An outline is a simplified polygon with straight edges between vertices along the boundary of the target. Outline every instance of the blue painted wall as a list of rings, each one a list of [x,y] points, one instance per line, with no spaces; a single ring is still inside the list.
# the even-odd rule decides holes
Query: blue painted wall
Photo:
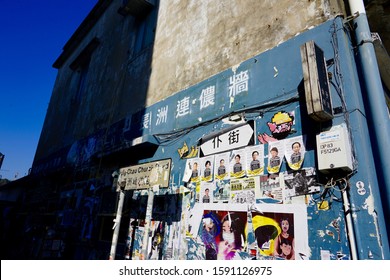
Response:
[[[354,162],[354,171],[350,174],[344,174],[338,171],[325,175],[318,172],[318,181],[321,185],[320,192],[306,196],[308,246],[310,250],[300,257],[304,259],[352,259],[351,250],[356,250],[359,259],[389,259],[388,239],[381,201],[382,195],[376,177],[375,163],[372,153],[357,67],[354,60],[354,51],[348,34],[344,28],[342,18],[336,18],[303,33],[274,48],[241,63],[189,88],[175,94],[113,125],[107,134],[99,132],[89,138],[75,143],[50,163],[37,164],[34,169],[40,171],[46,168],[55,168],[56,162],[60,163],[77,164],[71,159],[76,150],[88,146],[90,151],[83,160],[88,161],[90,157],[98,152],[98,148],[103,142],[108,152],[129,147],[137,137],[143,136],[159,144],[153,157],[140,159],[138,164],[168,158],[172,158],[172,166],[169,189],[159,189],[160,194],[167,192],[174,193],[180,190],[180,186],[189,186],[183,179],[187,159],[180,158],[178,150],[185,142],[189,147],[196,146],[201,138],[231,126],[223,120],[232,115],[240,113],[247,119],[255,121],[255,145],[259,144],[258,134],[271,133],[267,124],[278,111],[293,113],[294,121],[291,132],[284,139],[302,135],[304,137],[306,152],[302,168],[317,167],[315,135],[335,125],[346,125],[351,134]],[[325,123],[316,123],[307,116],[305,101],[300,46],[311,39],[324,51],[325,58],[330,61],[328,71],[332,73],[331,95],[334,108],[339,108],[332,121]],[[347,191],[351,209],[346,214],[343,203],[342,191]],[[353,238],[348,238],[346,216],[351,214]],[[290,170],[284,160],[281,167],[281,172]],[[192,246],[194,240],[187,240],[188,246]],[[330,206],[321,209],[321,202]],[[268,144],[264,144],[265,152],[268,148]],[[296,228],[296,235],[301,230]],[[266,157],[263,164],[267,164]]]

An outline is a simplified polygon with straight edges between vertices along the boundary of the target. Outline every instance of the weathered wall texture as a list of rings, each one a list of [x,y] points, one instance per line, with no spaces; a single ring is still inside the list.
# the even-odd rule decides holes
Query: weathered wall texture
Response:
[[[377,32],[380,36],[383,43],[388,53],[390,53],[390,0],[374,0],[369,2],[366,7],[366,11],[369,22],[371,32]]]
[[[152,72],[147,101],[148,105],[192,85],[266,50],[274,47],[278,44],[309,28],[325,21],[335,13],[333,1],[322,0],[304,1],[267,1],[249,0],[245,1],[233,0],[214,1],[202,0],[178,0],[174,1],[161,1],[153,57]]]
[[[121,16],[117,11],[122,4],[122,0],[114,0],[86,36],[80,39],[79,45],[60,67],[45,121],[35,160],[39,160],[64,147],[71,145],[77,140],[86,137],[143,108],[159,101],[268,49],[304,31],[325,21],[339,12],[336,0],[281,1],[235,0],[212,1],[206,0],[161,0],[158,10],[157,24],[155,31],[152,17],[157,15],[149,15],[147,24],[155,34],[155,42],[147,46],[138,54],[134,54],[138,22],[133,16]],[[77,90],[81,72],[68,68],[95,36],[101,42],[93,52],[85,84],[85,90],[77,98]]]

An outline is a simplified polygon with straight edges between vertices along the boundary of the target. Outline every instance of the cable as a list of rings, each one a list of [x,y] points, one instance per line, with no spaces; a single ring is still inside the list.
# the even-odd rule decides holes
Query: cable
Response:
[[[348,132],[349,140],[351,146],[352,160],[353,170],[357,170],[357,163],[355,150],[354,143],[352,137],[352,131],[349,116],[349,112],[347,109],[347,105],[345,100],[344,87],[343,77],[340,65],[339,50],[337,36],[337,31],[341,30],[345,31],[345,29],[338,28],[335,20],[334,19],[330,29],[331,35],[331,42],[333,50],[334,56],[333,60],[334,64],[333,73],[332,77],[330,78],[330,82],[335,89],[340,99],[342,107],[342,111],[344,116],[344,120],[346,124]]]
[[[155,134],[154,135],[158,140],[160,145],[166,145],[174,143],[179,140],[179,138],[198,128],[206,126],[220,121],[231,116],[239,114],[243,114],[245,115],[255,113],[261,116],[270,111],[276,108],[279,108],[284,105],[287,105],[298,100],[299,100],[299,92],[290,97],[275,101],[276,98],[273,98],[265,101],[260,104],[257,104],[250,107],[245,107],[239,110],[236,110],[220,116],[212,120],[203,122],[192,126],[165,133]],[[284,93],[284,95],[289,94],[296,92],[296,90],[292,90]],[[276,97],[278,98],[281,96]]]

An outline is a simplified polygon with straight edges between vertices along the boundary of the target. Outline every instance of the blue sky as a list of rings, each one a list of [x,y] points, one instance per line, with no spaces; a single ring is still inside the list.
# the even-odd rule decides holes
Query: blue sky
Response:
[[[5,155],[4,161],[0,171],[0,177],[12,180],[26,176],[32,164],[57,72],[52,66],[54,62],[61,53],[62,48],[76,29],[99,0],[0,0],[0,140],[0,153]]]

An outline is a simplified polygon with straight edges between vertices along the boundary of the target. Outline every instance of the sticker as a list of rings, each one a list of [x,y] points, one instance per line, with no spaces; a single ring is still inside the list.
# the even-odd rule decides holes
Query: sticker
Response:
[[[193,146],[192,145],[190,149],[185,141],[182,147],[178,149],[178,151],[180,158],[186,158],[184,159],[192,158],[196,157],[198,153],[198,151],[197,147]]]
[[[259,133],[257,136],[259,142],[263,144],[269,143],[270,142],[277,141],[279,140],[275,138],[270,135],[269,135],[266,133]]]
[[[272,136],[278,139],[282,139],[284,138],[291,132],[294,121],[294,114],[283,111],[279,111],[281,112],[278,112],[272,117],[271,122],[267,123],[270,130],[272,134]]]
[[[356,184],[357,189],[357,193],[360,195],[365,195],[366,193],[365,185],[364,182],[360,181],[359,180]]]

